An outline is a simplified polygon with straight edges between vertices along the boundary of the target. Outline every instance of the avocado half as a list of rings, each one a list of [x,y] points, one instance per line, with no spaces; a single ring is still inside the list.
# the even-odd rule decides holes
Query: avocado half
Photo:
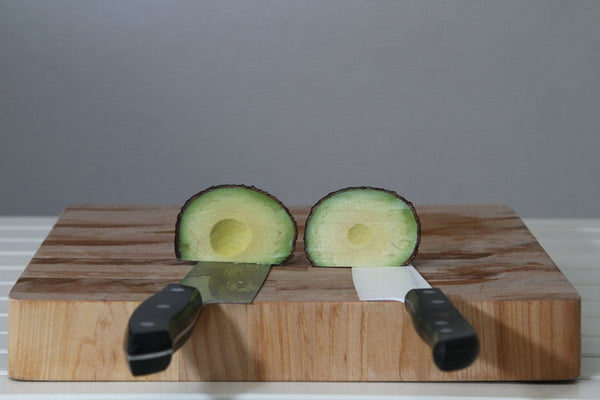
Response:
[[[198,193],[187,200],[177,216],[175,239],[175,251],[177,259],[191,261],[210,261],[237,262],[278,265],[292,257],[297,236],[297,225],[289,210],[274,196],[253,186],[239,185],[221,185],[211,187]]]
[[[306,222],[304,237],[305,251],[312,265],[329,267],[344,266],[401,266],[410,263],[417,254],[421,232],[420,220],[411,202],[394,192],[386,189],[367,187],[349,187],[330,193],[317,202],[311,209]]]

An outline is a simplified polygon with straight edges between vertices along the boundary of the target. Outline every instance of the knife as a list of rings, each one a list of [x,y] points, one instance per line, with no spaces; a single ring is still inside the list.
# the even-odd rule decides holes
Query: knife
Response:
[[[164,289],[148,298],[137,307],[131,315],[125,340],[125,345],[129,367],[133,375],[137,376],[158,372],[167,368],[175,351],[181,347],[190,336],[201,309],[205,305],[215,303],[252,303],[270,271],[270,265],[257,264],[201,261],[195,265],[179,284],[168,284]]]
[[[360,300],[374,301],[391,300],[403,302],[415,328],[420,337],[431,347],[433,360],[437,367],[443,371],[453,371],[467,367],[473,363],[477,357],[479,350],[479,342],[474,329],[442,291],[436,288],[432,288],[412,265],[398,267],[352,267],[352,276],[355,287]]]

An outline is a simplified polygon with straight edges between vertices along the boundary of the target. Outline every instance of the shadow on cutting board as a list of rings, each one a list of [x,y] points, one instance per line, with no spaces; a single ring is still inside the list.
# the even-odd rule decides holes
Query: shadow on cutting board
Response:
[[[556,348],[553,344],[553,336],[561,336],[563,330],[559,327],[552,325],[551,307],[545,304],[540,304],[540,308],[548,307],[548,312],[540,309],[538,314],[524,311],[525,304],[509,301],[492,304],[481,303],[480,308],[468,303],[462,303],[458,306],[463,314],[472,324],[477,332],[480,343],[480,352],[476,362],[481,369],[488,369],[487,376],[493,376],[499,380],[516,381],[563,380],[575,379],[579,372],[579,365],[571,365],[565,361],[575,359],[568,355],[569,351],[580,351],[574,337],[572,349]],[[564,337],[555,342],[564,343]],[[529,304],[528,308],[537,308]],[[538,315],[547,316],[543,319]]]
[[[250,341],[254,339],[248,327],[245,309],[247,305],[211,304],[203,308],[193,334],[187,344],[181,350],[181,380],[218,381],[257,381],[262,370],[261,362],[252,354]]]

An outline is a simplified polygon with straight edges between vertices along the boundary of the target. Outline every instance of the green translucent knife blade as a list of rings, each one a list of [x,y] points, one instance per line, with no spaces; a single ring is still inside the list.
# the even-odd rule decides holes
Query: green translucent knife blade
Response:
[[[197,287],[202,297],[203,304],[218,303],[224,302],[229,303],[252,303],[258,292],[262,286],[270,270],[270,265],[247,263],[213,262],[206,261],[202,261],[197,263],[183,279],[180,283],[187,286]]]

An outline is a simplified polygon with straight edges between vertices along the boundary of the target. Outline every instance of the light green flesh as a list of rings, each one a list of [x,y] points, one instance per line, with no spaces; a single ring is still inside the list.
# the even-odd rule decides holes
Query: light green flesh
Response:
[[[413,252],[418,240],[418,226],[415,215],[405,202],[393,195],[382,190],[368,189],[356,189],[338,193],[326,199],[315,209],[306,227],[305,247],[314,265],[331,267],[340,266],[397,266],[404,265]]]
[[[196,199],[185,209],[180,221],[179,232],[179,247],[181,260],[206,261],[239,262],[276,265],[284,261],[292,251],[295,237],[295,226],[288,213],[273,199],[257,191],[241,187],[225,187],[211,190]]]

